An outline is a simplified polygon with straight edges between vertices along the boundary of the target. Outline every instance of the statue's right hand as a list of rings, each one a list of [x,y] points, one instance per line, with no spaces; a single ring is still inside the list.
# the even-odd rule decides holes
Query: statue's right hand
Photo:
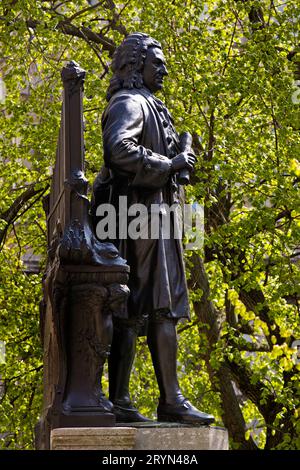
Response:
[[[196,160],[196,158],[194,154],[190,152],[183,152],[175,156],[172,160],[172,168],[174,172],[176,172],[182,169],[187,169],[188,171],[192,171],[194,167]]]

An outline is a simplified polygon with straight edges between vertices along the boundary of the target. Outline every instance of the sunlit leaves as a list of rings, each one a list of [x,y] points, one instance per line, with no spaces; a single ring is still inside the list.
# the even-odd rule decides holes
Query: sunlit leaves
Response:
[[[122,38],[122,25],[128,32],[145,31],[161,41],[166,57],[169,73],[161,96],[173,115],[178,131],[188,130],[201,136],[204,153],[198,149],[197,182],[187,190],[189,199],[203,202],[212,213],[204,243],[212,253],[205,266],[209,280],[212,304],[220,311],[220,338],[209,360],[209,366],[216,371],[226,360],[245,365],[252,371],[250,382],[263,384],[261,403],[267,403],[271,393],[275,394],[274,405],[278,406],[278,414],[268,426],[254,404],[244,396],[242,407],[247,426],[246,439],[253,435],[262,448],[271,425],[273,435],[278,435],[277,448],[299,448],[299,393],[295,392],[299,373],[292,347],[292,341],[300,338],[299,320],[300,276],[299,268],[300,212],[299,184],[300,138],[300,105],[292,97],[298,89],[295,80],[298,56],[288,61],[288,55],[298,47],[300,6],[296,0],[285,2],[222,0],[151,1],[131,0],[110,10],[104,4],[81,13],[89,4],[85,0],[64,2],[58,11],[53,10],[53,2],[20,0],[16,2],[6,0],[1,3],[1,62],[0,175],[1,187],[0,214],[7,210],[28,184],[36,181],[42,187],[49,177],[49,169],[53,165],[60,117],[61,95],[60,69],[70,59],[76,60],[86,71],[84,107],[86,158],[86,172],[91,184],[102,162],[101,115],[106,104],[105,94],[109,79],[108,69],[111,59],[106,51],[88,39],[63,34],[60,22],[70,17],[75,28],[89,27],[118,44]],[[17,219],[8,232],[5,247],[1,252],[0,339],[8,342],[7,364],[0,367],[1,376],[10,382],[1,405],[1,432],[9,431],[9,440],[3,443],[13,448],[32,446],[32,428],[37,419],[41,378],[40,370],[41,356],[38,334],[38,303],[41,296],[41,275],[29,277],[23,273],[22,256],[30,250],[40,255],[42,267],[46,256],[45,218],[40,198]],[[221,402],[215,387],[212,391],[207,372],[207,329],[196,324],[180,334],[179,372],[182,388],[195,404],[214,413],[221,425]],[[142,339],[131,383],[134,398],[141,411],[154,416],[158,392],[146,344]],[[264,299],[248,307],[241,293],[249,295],[259,291]],[[228,301],[234,311],[238,325],[232,326],[226,317]],[[201,288],[191,292],[191,304],[202,298],[203,292]],[[251,9],[262,8],[263,19],[258,13],[254,24]],[[217,221],[213,218],[220,207],[224,214]],[[231,203],[228,215],[224,204],[226,198]],[[0,231],[6,225],[0,215]]]

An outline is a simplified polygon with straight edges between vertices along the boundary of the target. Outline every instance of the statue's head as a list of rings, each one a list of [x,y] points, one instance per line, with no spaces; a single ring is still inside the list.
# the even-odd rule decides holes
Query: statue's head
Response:
[[[163,76],[168,74],[165,65],[165,60],[162,52],[160,43],[145,33],[136,33],[128,35],[116,50],[113,57],[112,66],[113,75],[111,79],[107,94],[108,101],[114,93],[123,88],[129,89],[136,88],[141,88],[145,86],[153,93],[162,88]]]

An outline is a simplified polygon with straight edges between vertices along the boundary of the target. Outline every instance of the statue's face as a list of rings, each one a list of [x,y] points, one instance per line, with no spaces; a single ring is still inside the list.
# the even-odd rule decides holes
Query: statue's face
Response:
[[[162,88],[164,76],[168,74],[166,66],[165,58],[160,48],[154,47],[150,47],[147,51],[143,72],[143,80],[144,84],[153,94]]]

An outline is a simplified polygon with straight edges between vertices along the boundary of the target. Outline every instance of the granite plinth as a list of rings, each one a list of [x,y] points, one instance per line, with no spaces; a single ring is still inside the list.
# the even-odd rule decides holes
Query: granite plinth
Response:
[[[109,428],[105,427],[81,428],[58,428],[51,431],[51,449],[54,450],[228,450],[228,434],[226,429],[212,426],[190,427],[174,425],[161,424],[157,426],[118,426]]]
[[[51,430],[50,446],[51,450],[129,450],[134,448],[136,433],[136,428],[118,427],[95,427],[91,428],[85,427],[80,428],[59,428]]]

